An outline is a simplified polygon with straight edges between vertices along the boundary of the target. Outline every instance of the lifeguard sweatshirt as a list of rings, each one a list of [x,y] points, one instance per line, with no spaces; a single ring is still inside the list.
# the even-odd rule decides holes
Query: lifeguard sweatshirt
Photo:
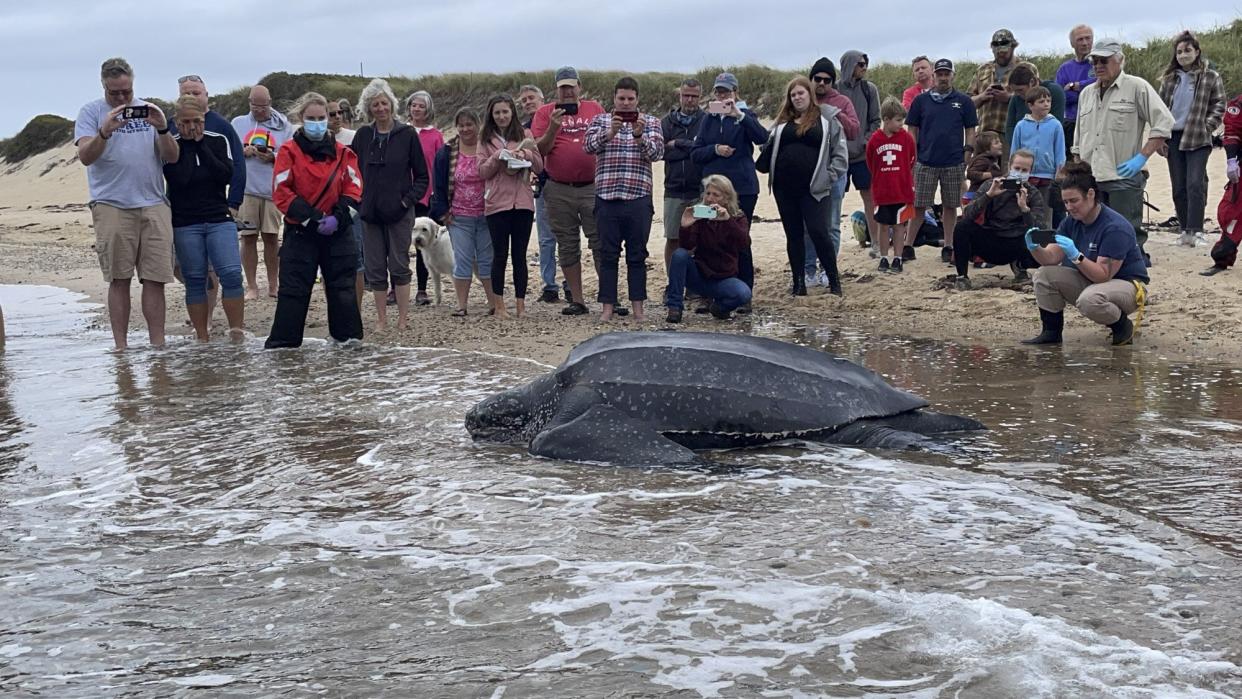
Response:
[[[881,128],[873,133],[866,146],[865,154],[867,166],[872,176],[872,195],[875,206],[898,204],[914,205],[914,191],[913,168],[916,157],[916,145],[913,138],[906,129],[902,129],[890,136]]]

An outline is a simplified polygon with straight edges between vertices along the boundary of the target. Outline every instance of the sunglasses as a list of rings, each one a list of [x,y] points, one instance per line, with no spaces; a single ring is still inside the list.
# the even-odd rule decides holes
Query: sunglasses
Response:
[[[824,77],[816,76],[812,78],[814,83],[823,84],[830,84],[834,81],[829,77]]]
[[[194,74],[191,74],[179,77],[177,81],[179,85],[188,82],[196,82],[205,84],[203,80],[200,76]]]
[[[343,113],[342,112],[338,110],[339,111],[328,111],[326,115],[330,118],[334,118],[339,116]]]
[[[1006,40],[1007,41],[994,41],[990,43],[991,47],[996,48],[1003,47],[1007,47],[1011,46],[1011,42]]]
[[[1102,65],[1108,63],[1112,56],[1091,56],[1091,61],[1093,65]]]

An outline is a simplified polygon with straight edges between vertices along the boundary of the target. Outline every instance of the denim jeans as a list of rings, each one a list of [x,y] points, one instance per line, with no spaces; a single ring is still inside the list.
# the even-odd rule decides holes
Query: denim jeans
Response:
[[[231,221],[197,224],[174,228],[174,247],[185,283],[185,301],[187,305],[207,303],[207,275],[209,262],[220,281],[223,298],[237,298],[243,296],[241,263],[236,222]]]
[[[743,281],[736,277],[721,279],[708,279],[702,275],[688,250],[678,249],[672,255],[669,270],[669,285],[666,303],[668,308],[682,310],[684,305],[684,294],[686,289],[713,300],[724,310],[733,311],[751,300],[751,290]]]
[[[540,275],[543,291],[559,292],[556,282],[556,241],[546,211],[545,197],[540,196],[535,199],[535,210],[539,258]]]
[[[829,201],[828,224],[829,234],[833,242],[833,246],[838,255],[840,250],[840,223],[842,204],[848,181],[848,177],[841,177],[833,186],[831,194],[827,197]],[[814,275],[816,271],[816,257],[807,255],[805,263],[805,274]],[[804,238],[804,248],[808,250],[813,249],[813,242],[808,234]]]
[[[453,278],[458,279],[472,279],[475,269],[480,279],[490,279],[493,256],[493,247],[485,216],[480,215],[475,217],[453,215],[449,230],[450,240],[454,255]]]

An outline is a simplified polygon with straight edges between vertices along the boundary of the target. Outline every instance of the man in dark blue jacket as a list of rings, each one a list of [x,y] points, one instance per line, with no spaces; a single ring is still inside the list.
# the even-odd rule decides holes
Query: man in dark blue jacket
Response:
[[[664,224],[666,241],[664,257],[667,270],[673,254],[679,247],[678,239],[682,214],[687,207],[695,203],[699,197],[702,172],[700,165],[691,159],[690,155],[699,126],[704,117],[699,104],[702,94],[702,85],[692,77],[682,81],[679,91],[679,107],[670,111],[662,121],[662,131],[665,139]]]
[[[720,73],[714,81],[713,100],[721,105],[716,108],[709,102],[709,112],[701,122],[690,157],[702,167],[702,176],[720,174],[728,178],[737,192],[740,206],[748,220],[752,220],[759,193],[759,184],[754,161],[754,146],[766,144],[768,132],[740,98],[737,78],[732,73]],[[748,248],[739,255],[738,277],[753,289],[754,274],[752,253]],[[725,110],[720,114],[710,114],[713,108]]]

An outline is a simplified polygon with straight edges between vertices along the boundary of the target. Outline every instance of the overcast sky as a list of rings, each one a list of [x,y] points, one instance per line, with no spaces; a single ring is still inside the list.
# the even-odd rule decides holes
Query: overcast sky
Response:
[[[136,92],[143,96],[175,97],[177,77],[191,72],[204,76],[210,92],[226,92],[275,71],[357,74],[360,62],[366,75],[417,75],[446,72],[499,72],[551,68],[568,63],[584,69],[691,70],[707,65],[754,63],[803,70],[821,54],[836,60],[848,48],[866,51],[874,62],[905,61],[917,54],[977,59],[987,56],[991,31],[1002,26],[1013,30],[1024,52],[1068,51],[1067,31],[1078,22],[1092,24],[1098,37],[1112,34],[1132,43],[1186,29],[1205,29],[1237,18],[1242,0],[1202,0],[1183,4],[1166,0],[1075,2],[1009,1],[942,3],[906,0],[817,1],[717,0],[713,2],[540,0],[415,2],[354,2],[314,0],[263,2],[227,0],[193,3],[139,3],[68,0],[34,2],[3,0],[0,16],[0,61],[11,102],[0,114],[0,137],[11,136],[37,113],[55,113],[74,119],[81,104],[102,96],[97,69],[104,58],[119,55],[129,60],[136,70]]]

